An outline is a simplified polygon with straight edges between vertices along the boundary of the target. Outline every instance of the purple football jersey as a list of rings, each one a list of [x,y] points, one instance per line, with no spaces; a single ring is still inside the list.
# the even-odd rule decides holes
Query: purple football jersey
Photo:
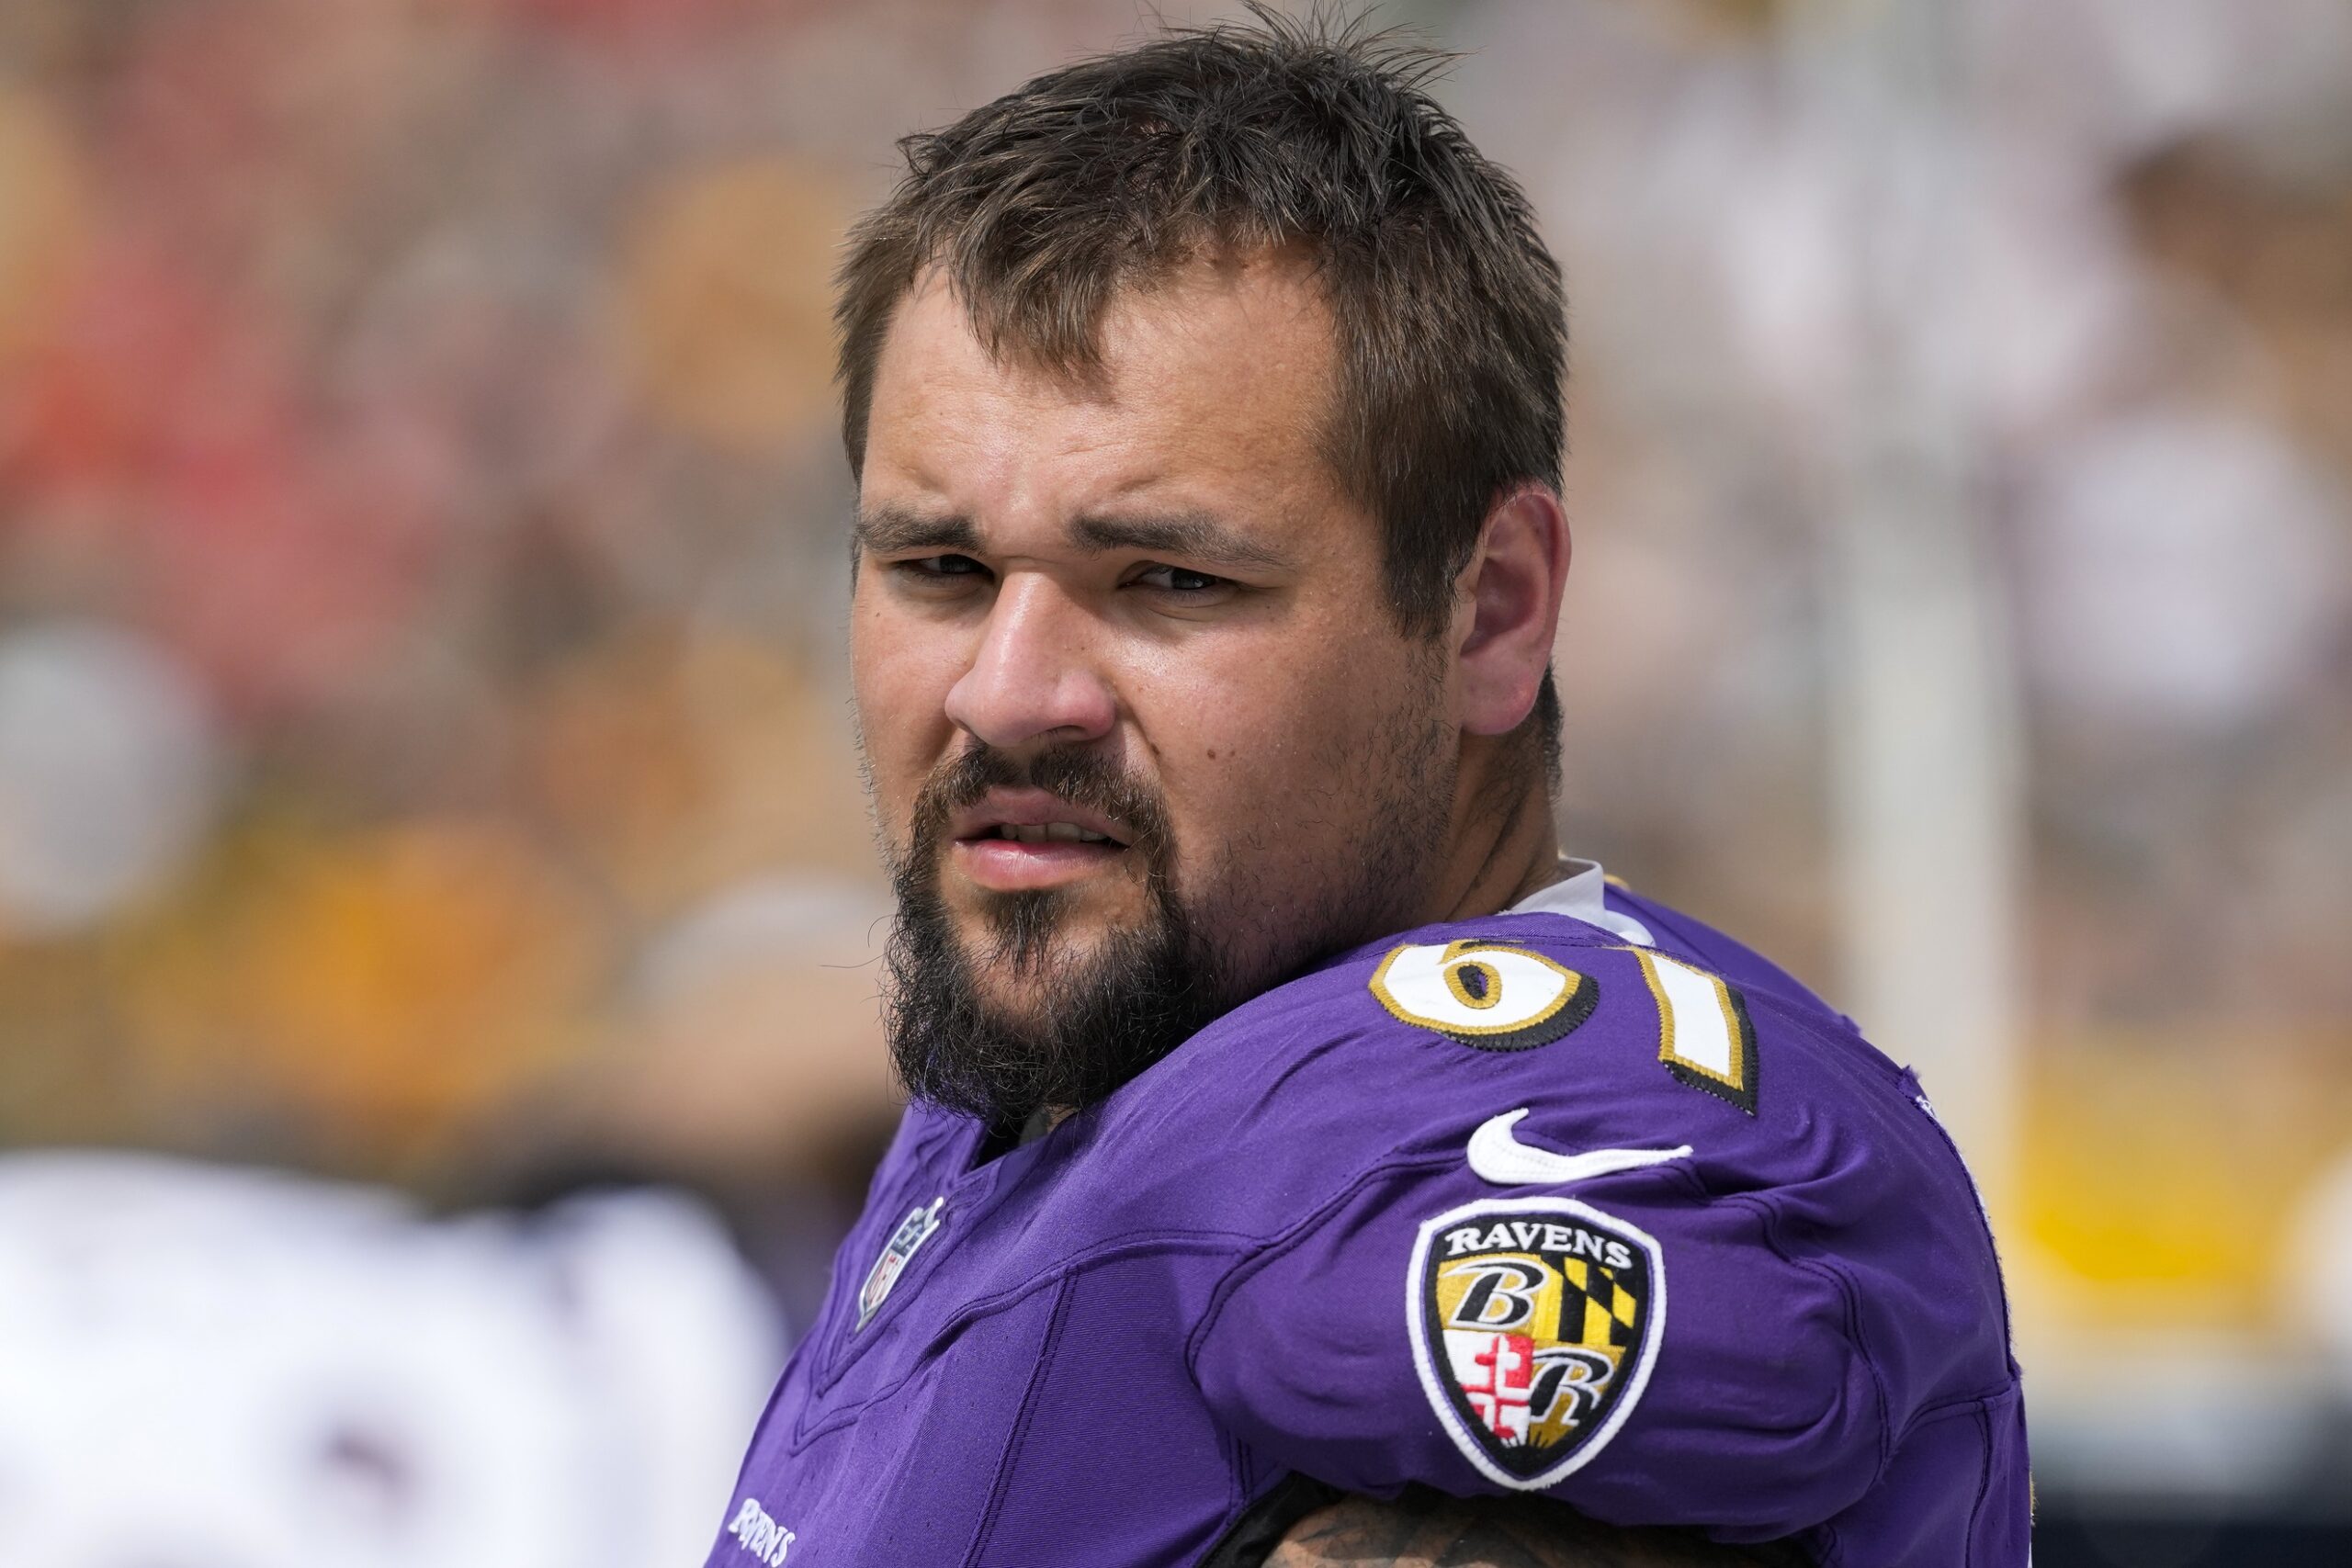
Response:
[[[1388,1497],[1416,1484],[1457,1496],[1534,1491],[1611,1524],[1682,1526],[1727,1543],[1786,1540],[1815,1563],[2012,1568],[2028,1561],[2025,1424],[1995,1249],[1968,1176],[1914,1080],[1789,976],[1687,917],[1611,889],[1592,869],[1506,913],[1407,932],[1340,956],[1236,1010],[1098,1105],[985,1164],[978,1124],[919,1104],[908,1111],[818,1315],[761,1420],[709,1566],[1215,1564],[1253,1561],[1295,1517],[1336,1489]]]

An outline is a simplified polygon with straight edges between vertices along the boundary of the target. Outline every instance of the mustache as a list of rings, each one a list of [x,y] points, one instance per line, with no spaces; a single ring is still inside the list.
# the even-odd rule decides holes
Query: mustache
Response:
[[[935,854],[954,814],[978,805],[992,788],[1034,788],[1122,824],[1132,835],[1130,844],[1154,868],[1161,864],[1170,840],[1167,812],[1158,791],[1124,772],[1103,753],[1080,747],[1057,748],[1022,758],[984,743],[977,743],[936,769],[919,793],[913,814],[910,851],[919,864]]]

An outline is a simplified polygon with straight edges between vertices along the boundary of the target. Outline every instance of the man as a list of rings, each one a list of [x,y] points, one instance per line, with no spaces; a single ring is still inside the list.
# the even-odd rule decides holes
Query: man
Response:
[[[847,452],[860,480],[851,634],[856,700],[880,836],[900,902],[887,997],[892,1050],[913,1100],[815,1322],[762,1421],[710,1564],[1664,1563],[2015,1564],[2027,1554],[2023,1420],[1992,1244],[1963,1170],[1915,1083],[1795,982],[1739,945],[1558,855],[1550,804],[1560,721],[1547,671],[1569,547],[1559,500],[1561,290],[1520,192],[1419,90],[1425,59],[1384,42],[1261,18],[1259,27],[1174,35],[1052,73],[907,147],[907,177],[852,236],[840,303]]]

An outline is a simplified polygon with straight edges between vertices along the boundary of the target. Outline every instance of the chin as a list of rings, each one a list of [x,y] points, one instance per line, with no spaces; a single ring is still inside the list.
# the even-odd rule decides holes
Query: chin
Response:
[[[993,896],[977,911],[959,912],[953,928],[977,989],[1009,999],[1044,991],[1075,969],[1091,968],[1114,944],[1124,928],[1101,914],[1072,907],[1060,893]]]

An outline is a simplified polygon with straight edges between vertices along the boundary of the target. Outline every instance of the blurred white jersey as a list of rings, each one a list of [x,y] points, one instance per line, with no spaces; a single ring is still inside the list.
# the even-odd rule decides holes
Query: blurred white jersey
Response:
[[[527,1220],[500,1214],[430,1221],[394,1193],[148,1156],[31,1153],[0,1158],[0,1559],[15,1568],[652,1568],[694,1560],[783,1351],[766,1295],[712,1217],[689,1198],[652,1190],[573,1200]]]

